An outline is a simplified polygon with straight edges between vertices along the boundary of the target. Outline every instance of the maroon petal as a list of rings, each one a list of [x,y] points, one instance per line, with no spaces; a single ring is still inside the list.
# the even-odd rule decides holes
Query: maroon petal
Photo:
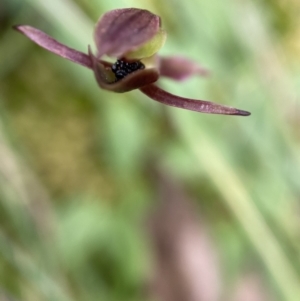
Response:
[[[94,73],[97,81],[100,87],[106,90],[121,93],[126,92],[143,87],[143,86],[148,85],[157,81],[159,77],[158,69],[154,68],[149,68],[138,70],[128,75],[122,79],[117,81],[111,69],[111,64],[99,60],[94,56],[89,47],[89,54],[92,61]]]
[[[18,26],[14,26],[14,30],[15,29],[20,32],[26,36],[31,40],[43,48],[46,49],[55,54],[86,67],[92,69],[92,63],[90,58],[88,55],[68,47],[60,43],[54,39],[43,32],[37,29],[27,25],[20,25]]]
[[[143,44],[148,41],[158,33],[160,26],[160,17],[146,10],[131,8],[128,9],[118,9],[107,12],[101,17],[96,25],[94,37],[97,48],[99,52],[97,57],[100,57],[105,54],[110,56],[119,57],[132,50],[136,49]]]
[[[190,99],[176,96],[165,91],[153,84],[140,88],[140,90],[149,97],[153,99],[166,105],[199,112],[213,114],[234,115],[247,116],[251,114],[249,112],[230,107],[225,106],[211,102],[207,101]]]
[[[194,75],[205,76],[209,74],[208,70],[202,67],[195,62],[191,60],[181,56],[172,56],[170,57],[160,57],[160,72],[161,76],[165,76],[173,79],[178,81],[187,79],[189,77]]]

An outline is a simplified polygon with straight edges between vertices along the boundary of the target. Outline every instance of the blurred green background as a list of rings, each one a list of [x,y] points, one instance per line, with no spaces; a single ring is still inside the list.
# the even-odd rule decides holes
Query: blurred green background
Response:
[[[300,134],[299,130],[300,56],[300,3],[296,0],[279,1],[157,0],[113,0],[0,0],[0,300],[192,300],[199,301],[236,300],[277,300],[300,301]],[[181,84],[162,78],[159,84],[166,90],[182,96],[210,100],[249,111],[253,114],[247,117],[208,115],[166,107],[149,99],[138,91],[117,95],[99,89],[91,72],[44,50],[10,28],[15,24],[27,24],[38,28],[73,48],[86,52],[89,44],[93,45],[93,27],[100,15],[109,10],[124,7],[145,8],[161,16],[169,38],[160,53],[164,55],[182,54],[195,60],[212,71],[209,78],[193,78]],[[180,234],[191,220],[198,231],[190,246],[195,257],[183,256]],[[198,259],[197,238],[207,235],[210,242],[205,241],[202,246],[209,251],[201,255],[207,264],[193,272],[182,258]],[[159,279],[158,266],[165,272],[170,262],[160,261],[158,235],[166,246],[164,255],[172,261],[174,272],[181,280],[175,283],[168,275]],[[206,288],[210,293],[193,297],[191,282],[205,278],[214,269],[217,280],[208,282]],[[178,211],[168,222],[174,211],[160,207],[175,197],[182,194]],[[167,297],[158,286],[168,281],[167,290],[170,296],[183,285],[181,297]],[[187,218],[179,217],[184,209],[193,215]],[[257,293],[252,299],[245,299],[248,291]],[[165,222],[170,230],[164,231],[158,225]],[[210,260],[208,254],[215,252],[217,260]]]

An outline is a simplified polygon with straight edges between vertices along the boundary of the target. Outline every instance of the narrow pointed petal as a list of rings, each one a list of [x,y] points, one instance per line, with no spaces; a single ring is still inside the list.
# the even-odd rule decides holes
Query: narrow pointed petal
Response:
[[[160,72],[161,76],[169,77],[169,78],[180,81],[185,80],[194,75],[203,76],[207,76],[209,73],[209,71],[201,66],[197,63],[187,58],[180,56],[172,56],[170,57],[160,57]]]
[[[234,115],[247,116],[251,114],[249,112],[230,107],[222,105],[207,101],[190,99],[177,96],[169,93],[161,89],[152,83],[151,85],[146,86],[139,89],[149,97],[153,99],[166,105],[203,113],[213,114]]]
[[[98,58],[105,54],[109,56],[120,57],[129,51],[136,50],[137,48],[151,39],[159,32],[160,26],[160,17],[148,11],[134,8],[129,8],[127,9],[118,9],[107,12],[100,18],[96,25],[94,36],[96,45],[98,50]]]
[[[128,75],[124,78],[120,80],[116,81],[115,77],[111,69],[111,64],[99,60],[94,56],[89,47],[89,54],[92,61],[95,77],[99,86],[104,89],[107,90],[120,93],[126,92],[143,87],[143,86],[148,85],[157,81],[159,77],[158,69],[154,68],[149,68],[138,70]]]
[[[27,25],[21,25],[17,26],[14,26],[14,29],[18,31],[43,48],[59,56],[67,59],[88,68],[92,69],[92,63],[90,58],[88,55],[78,51],[60,43],[54,39],[43,32],[37,29]]]

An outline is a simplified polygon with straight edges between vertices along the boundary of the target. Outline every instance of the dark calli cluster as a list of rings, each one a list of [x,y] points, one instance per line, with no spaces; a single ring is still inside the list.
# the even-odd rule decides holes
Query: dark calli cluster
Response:
[[[138,70],[143,69],[145,68],[144,63],[143,65],[140,61],[128,62],[127,61],[118,59],[117,62],[112,65],[111,68],[116,77],[116,81],[117,81],[125,77],[131,73]]]
[[[55,54],[88,68],[93,71],[98,84],[103,89],[120,93],[126,92],[137,89],[152,99],[167,105],[203,113],[248,116],[249,112],[207,101],[185,98],[174,95],[160,88],[155,84],[161,75],[178,81],[186,79],[193,75],[206,75],[207,71],[196,63],[181,56],[162,57],[157,54],[158,50],[162,47],[166,39],[166,32],[161,27],[161,21],[160,17],[146,10],[131,8],[113,10],[106,13],[100,18],[95,27],[94,38],[97,50],[95,55],[88,45],[88,53],[82,53],[61,43],[39,30],[27,25],[19,25],[14,28],[42,47]],[[113,63],[102,59],[103,55],[113,58]]]

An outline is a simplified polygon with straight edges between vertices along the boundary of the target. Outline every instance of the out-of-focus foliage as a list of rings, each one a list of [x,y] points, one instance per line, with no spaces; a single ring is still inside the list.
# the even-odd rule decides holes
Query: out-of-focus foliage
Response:
[[[190,272],[179,267],[198,258],[197,248],[188,240],[189,251],[176,242],[176,231],[191,229],[196,245],[211,249],[220,256],[217,264],[203,266],[202,272],[218,267],[222,300],[246,300],[247,290],[256,290],[258,280],[262,282],[266,292],[257,291],[252,299],[298,301],[300,294],[300,143],[299,139],[300,93],[299,1],[250,1],[150,0],[146,1],[128,0],[103,1],[99,0],[0,0],[0,300],[134,300],[169,299],[150,284],[159,280],[157,272],[172,268],[170,275],[180,274],[184,278],[166,279],[192,291],[192,281],[197,279],[196,269]],[[181,54],[197,60],[212,72],[208,79],[195,78],[181,84],[165,80],[160,82],[166,90],[179,95],[210,100],[250,111],[252,115],[246,118],[206,115],[163,106],[148,99],[138,91],[122,94],[114,94],[99,89],[90,71],[50,54],[11,29],[13,24],[27,24],[39,28],[74,48],[87,52],[87,44],[93,45],[93,25],[101,14],[109,10],[122,7],[136,7],[148,9],[161,16],[169,36],[161,54]],[[165,264],[157,259],[157,232],[149,231],[147,222],[160,201],[171,199],[173,193],[160,192],[164,181],[158,174],[158,170],[180,186],[193,202],[193,225],[198,214],[200,228],[208,229],[214,244],[209,246],[196,238],[198,232],[188,226],[168,227],[172,241],[168,241],[168,234],[159,239],[166,242],[166,258],[176,258],[176,264]],[[177,210],[173,219],[185,222]],[[186,291],[185,300],[193,300],[191,291]],[[191,261],[178,253],[191,254]]]

